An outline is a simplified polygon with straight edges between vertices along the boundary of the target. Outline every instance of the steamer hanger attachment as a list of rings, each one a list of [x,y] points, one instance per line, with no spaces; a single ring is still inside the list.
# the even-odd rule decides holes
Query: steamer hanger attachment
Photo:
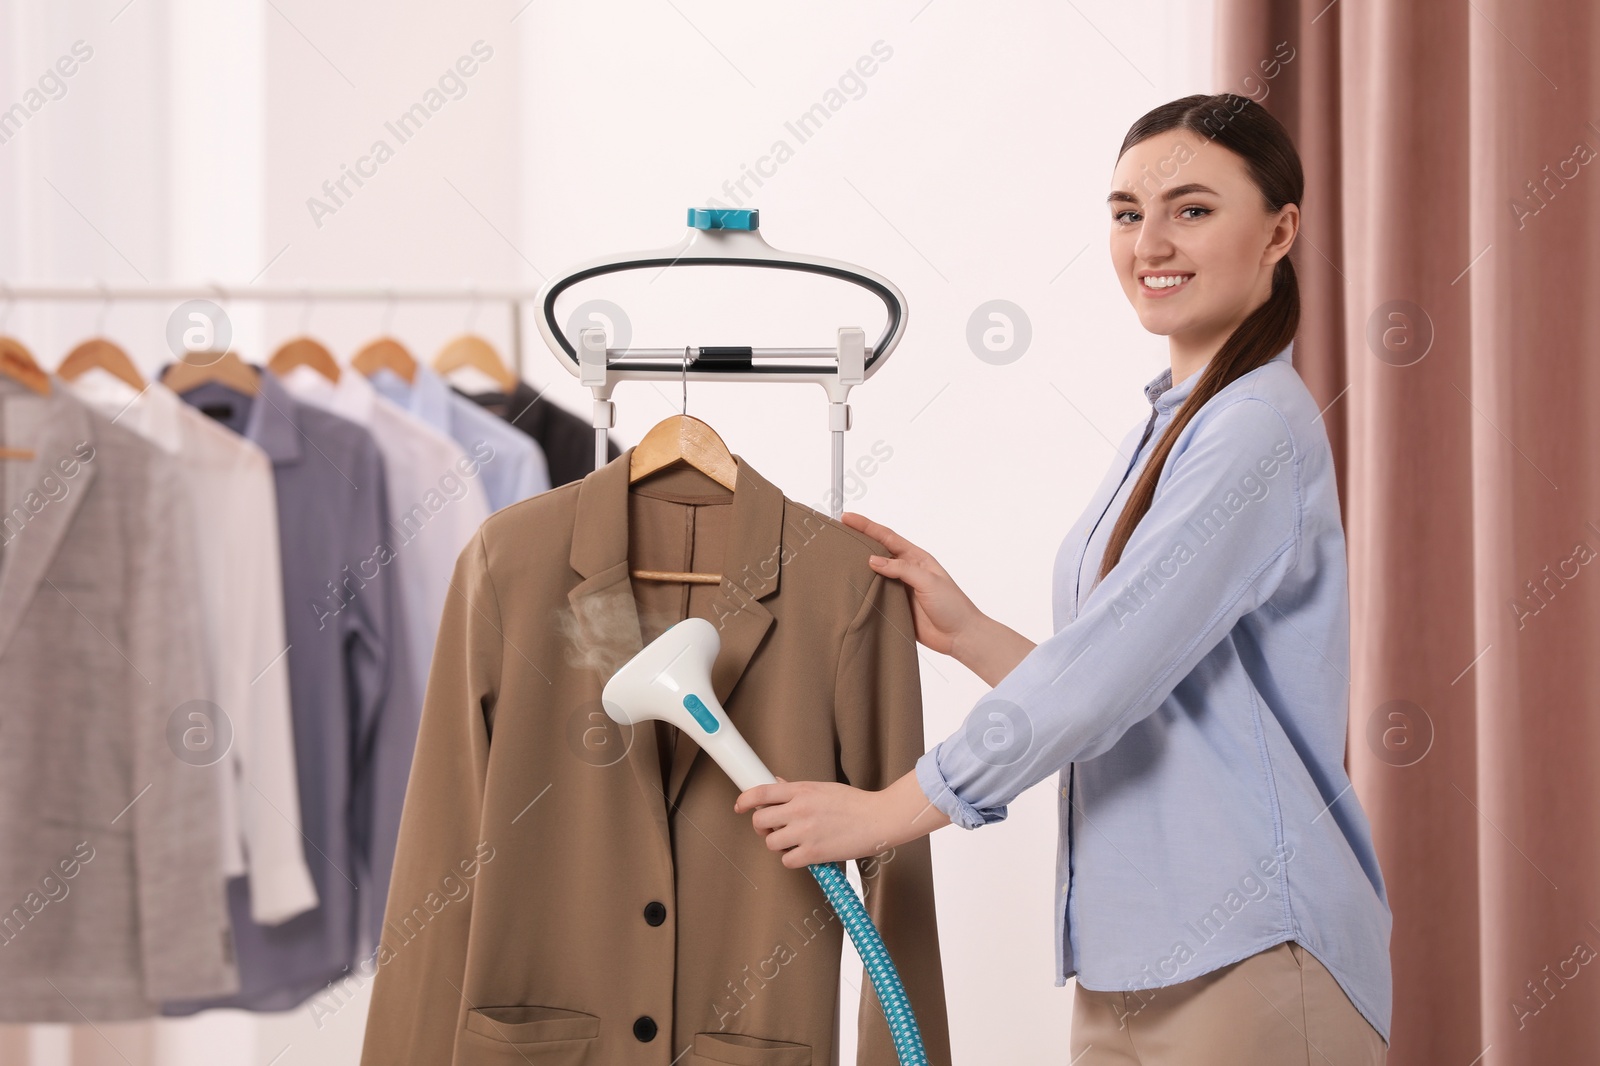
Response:
[[[611,392],[620,380],[687,380],[814,382],[823,386],[829,397],[829,428],[833,435],[834,469],[832,514],[839,518],[843,483],[843,434],[850,426],[849,389],[864,382],[884,363],[903,337],[909,319],[906,301],[898,287],[878,273],[842,261],[774,249],[760,234],[758,210],[689,208],[689,233],[673,247],[593,259],[547,281],[536,296],[538,329],[556,359],[593,392],[597,467],[606,463],[605,432],[616,424]],[[631,270],[681,268],[697,266],[726,266],[797,271],[845,281],[867,290],[883,302],[887,319],[878,340],[868,347],[862,328],[840,327],[836,347],[765,348],[742,346],[608,349],[605,331],[598,327],[583,328],[576,339],[565,336],[555,316],[556,300],[571,286],[588,279]]]

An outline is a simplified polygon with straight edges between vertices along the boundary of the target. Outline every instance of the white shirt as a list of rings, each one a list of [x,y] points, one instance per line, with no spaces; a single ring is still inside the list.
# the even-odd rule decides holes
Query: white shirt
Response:
[[[220,798],[224,822],[222,869],[227,876],[249,873],[253,920],[273,926],[318,906],[317,894],[305,861],[290,704],[276,498],[271,462],[260,448],[211,421],[157,381],[141,392],[97,367],[65,386],[79,399],[173,455],[191,500],[205,636],[205,652],[215,700],[233,727],[229,752],[234,788],[224,789]]]
[[[419,696],[424,692],[435,642],[456,559],[491,511],[481,476],[482,465],[469,457],[457,443],[378,393],[363,375],[346,369],[335,384],[310,367],[298,366],[279,378],[294,396],[360,424],[371,432],[383,457],[394,562],[400,581],[405,625]]]

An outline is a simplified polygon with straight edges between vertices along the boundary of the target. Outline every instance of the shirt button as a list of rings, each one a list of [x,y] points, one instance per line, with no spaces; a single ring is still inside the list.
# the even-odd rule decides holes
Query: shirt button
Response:
[[[640,1042],[648,1042],[653,1039],[657,1032],[657,1024],[650,1016],[641,1016],[633,1023],[633,1033]]]
[[[644,917],[648,924],[652,926],[659,926],[664,922],[666,915],[666,908],[660,901],[652,901],[645,906],[643,911]]]

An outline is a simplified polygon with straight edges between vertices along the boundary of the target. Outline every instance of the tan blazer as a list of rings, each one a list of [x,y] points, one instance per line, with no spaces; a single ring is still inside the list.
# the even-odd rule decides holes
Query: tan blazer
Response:
[[[355,978],[375,980],[362,1064],[520,1064],[823,1066],[835,1062],[841,924],[807,870],[787,868],[733,805],[738,788],[697,746],[656,722],[623,731],[604,714],[598,698],[612,672],[671,623],[693,614],[721,627],[712,686],[738,728],[776,775],[881,789],[911,769],[925,749],[915,631],[906,587],[873,573],[866,560],[881,544],[785,497],[739,457],[735,493],[682,466],[629,485],[630,448],[597,472],[495,513],[460,556],[438,638],[406,800],[381,947]],[[933,1065],[950,1058],[928,839],[923,838],[861,862],[868,905],[907,987]],[[880,1006],[863,972],[858,1063],[887,1066],[897,1062]],[[631,582],[629,568],[695,569],[722,573],[721,586]]]

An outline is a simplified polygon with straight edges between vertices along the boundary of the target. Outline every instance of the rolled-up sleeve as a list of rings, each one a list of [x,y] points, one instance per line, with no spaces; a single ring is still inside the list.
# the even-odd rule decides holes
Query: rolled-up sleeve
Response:
[[[1089,593],[1078,616],[1036,647],[974,707],[958,729],[919,758],[915,775],[926,796],[956,824],[971,829],[1006,818],[1008,803],[1026,789],[1069,765],[1104,753],[1132,726],[1152,713],[1244,615],[1262,606],[1297,563],[1301,508],[1297,454],[1288,422],[1274,407],[1257,397],[1242,397],[1215,412],[1201,411],[1186,430],[1187,443],[1173,450],[1150,507],[1130,537],[1116,566]]]

